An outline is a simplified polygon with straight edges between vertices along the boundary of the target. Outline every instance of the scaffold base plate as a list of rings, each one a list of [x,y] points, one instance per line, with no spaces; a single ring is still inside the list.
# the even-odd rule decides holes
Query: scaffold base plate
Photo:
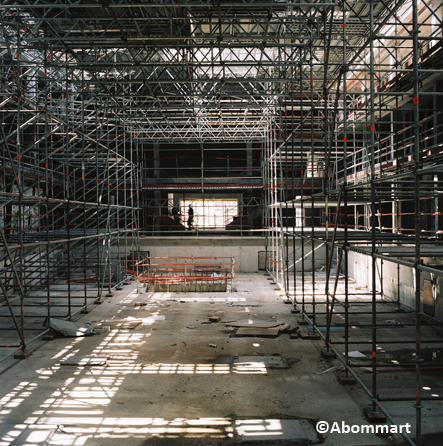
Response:
[[[91,313],[91,309],[87,308],[83,308],[85,309],[82,309],[80,313],[83,314],[87,314]]]
[[[301,338],[307,340],[320,340],[321,338],[319,334],[315,333],[308,333],[304,334],[301,334]]]
[[[343,385],[352,385],[356,383],[356,382],[355,378],[350,375],[346,376],[345,372],[339,372],[337,375],[338,381]]]
[[[364,407],[363,412],[367,421],[368,421],[372,423],[383,423],[387,421],[386,417],[383,413],[378,410],[373,410],[372,406],[366,407]]]
[[[55,338],[55,334],[53,333],[48,333],[42,336],[42,340],[47,341],[53,340]]]
[[[321,354],[322,358],[327,359],[335,359],[336,357],[335,353],[331,351],[327,351],[326,349],[322,349],[321,352]]]
[[[14,359],[26,359],[32,355],[32,350],[26,350],[25,352],[21,351],[17,353],[14,355]]]

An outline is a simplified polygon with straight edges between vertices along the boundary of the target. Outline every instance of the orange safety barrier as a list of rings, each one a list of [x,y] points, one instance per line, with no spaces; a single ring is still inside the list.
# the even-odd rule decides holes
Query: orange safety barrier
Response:
[[[126,272],[135,276],[139,282],[149,284],[189,284],[217,282],[225,282],[232,281],[237,278],[234,274],[235,266],[234,258],[229,256],[219,257],[205,257],[186,256],[168,257],[159,256],[155,257],[144,257],[133,264],[131,269],[127,269]],[[168,260],[175,263],[161,262],[163,263],[145,263],[153,260]],[[191,262],[182,262],[187,259]],[[137,271],[138,267],[140,267],[140,271]]]
[[[191,269],[179,268],[155,268],[155,272],[162,271],[167,271],[171,272],[176,271],[198,272],[199,271],[218,271],[216,272],[223,271],[231,271],[231,268],[220,268],[208,270],[203,268],[195,268]],[[136,275],[136,272],[132,273]]]
[[[206,266],[210,266],[231,265],[236,265],[236,263],[206,263],[202,264],[198,263],[170,263],[166,264],[139,264],[135,266],[148,266],[152,267],[163,266],[202,266],[202,265]]]
[[[209,277],[210,276],[163,276],[161,277],[154,277],[142,279],[139,281],[142,283],[190,283],[198,281],[199,282],[207,282],[218,281],[229,280],[237,278],[236,276]]]
[[[189,257],[159,257],[151,256],[150,259],[187,259],[202,260],[221,259],[232,259],[232,257],[231,256],[225,257],[199,257],[195,256]]]

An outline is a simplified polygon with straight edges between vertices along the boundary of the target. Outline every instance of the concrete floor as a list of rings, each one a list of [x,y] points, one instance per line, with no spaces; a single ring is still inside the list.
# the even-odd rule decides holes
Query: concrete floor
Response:
[[[134,281],[78,320],[95,324],[102,331],[93,337],[59,338],[44,342],[39,340],[30,345],[33,355],[25,360],[9,360],[1,363],[0,418],[0,446],[93,445],[137,446],[148,445],[228,445],[232,444],[267,445],[281,444],[276,440],[311,444],[367,446],[405,443],[400,434],[389,439],[366,433],[332,433],[317,435],[314,428],[318,421],[351,425],[367,425],[361,409],[370,402],[359,385],[342,386],[334,373],[326,370],[340,365],[338,360],[324,361],[320,355],[322,341],[290,339],[289,334],[281,334],[275,338],[230,337],[232,330],[224,322],[244,320],[281,321],[296,327],[297,315],[293,315],[265,274],[240,274],[234,293],[149,293],[137,292]],[[442,402],[425,403],[428,411],[424,430],[428,435],[425,445],[442,444]],[[409,385],[413,390],[414,374],[393,374],[383,374],[385,397]],[[397,423],[415,424],[413,402],[387,405]],[[290,368],[269,368],[261,356],[286,357]],[[229,363],[230,357],[255,356],[257,361],[242,366]],[[433,391],[442,386],[440,374],[429,376]],[[260,306],[230,306],[231,302],[258,302]],[[221,322],[201,324],[212,316],[221,316]],[[370,376],[361,372],[365,382],[370,383]],[[62,365],[65,360],[75,365]]]

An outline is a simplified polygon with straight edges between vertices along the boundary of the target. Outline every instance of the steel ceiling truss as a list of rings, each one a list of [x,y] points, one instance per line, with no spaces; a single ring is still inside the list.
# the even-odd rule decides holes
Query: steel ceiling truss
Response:
[[[106,101],[118,121],[124,115],[139,138],[158,142],[177,137],[184,142],[207,140],[215,141],[236,137],[246,140],[261,140],[269,122],[275,118],[275,110],[286,89],[282,86],[302,70],[309,49],[324,41],[325,25],[333,8],[340,9],[334,2],[293,3],[277,2],[251,2],[215,3],[187,2],[179,4],[124,4],[111,2],[102,4],[71,3],[67,4],[24,2],[16,5],[3,5],[4,31],[16,50],[20,47],[23,66],[33,67],[36,80],[43,74],[37,71],[44,58],[53,81],[51,88],[63,90],[80,93],[86,102]]]

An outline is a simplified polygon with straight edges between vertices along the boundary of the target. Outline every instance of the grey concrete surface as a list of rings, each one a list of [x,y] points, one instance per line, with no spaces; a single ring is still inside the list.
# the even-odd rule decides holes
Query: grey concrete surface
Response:
[[[258,253],[265,250],[265,237],[246,237],[212,236],[186,237],[187,236],[155,237],[140,238],[141,249],[149,251],[151,256],[165,257],[186,256],[204,257],[217,255],[223,257],[234,257],[237,264],[236,271],[243,272],[258,272]]]
[[[392,440],[369,433],[315,433],[316,422],[325,421],[330,424],[367,425],[361,409],[370,402],[359,385],[341,386],[330,368],[339,365],[338,360],[324,361],[320,355],[322,341],[290,339],[289,334],[281,334],[274,339],[266,338],[233,337],[233,329],[225,324],[236,320],[281,321],[295,327],[297,318],[264,274],[240,274],[236,284],[237,293],[137,293],[134,281],[77,320],[93,323],[100,333],[92,337],[60,338],[45,342],[37,341],[32,344],[33,355],[25,360],[9,360],[1,364],[0,417],[0,446],[42,446],[53,445],[76,446],[133,446],[224,445],[243,444],[273,446],[285,441],[291,444],[312,444],[366,446],[405,444],[401,436],[394,434]],[[427,415],[424,427],[428,445],[441,444],[442,403],[426,403]],[[393,373],[381,376],[384,396],[396,395],[402,389],[414,395],[414,375]],[[405,402],[387,405],[397,423],[410,423],[414,431],[414,403]],[[434,393],[441,391],[441,376],[424,377],[422,385],[429,385]],[[266,357],[286,357],[289,368],[271,368]],[[238,367],[228,357],[247,357],[248,366]],[[231,302],[258,302],[258,307],[230,306]],[[212,316],[221,316],[221,322],[200,324]],[[370,375],[359,372],[366,383],[370,383]],[[144,307],[134,305],[145,301]]]

